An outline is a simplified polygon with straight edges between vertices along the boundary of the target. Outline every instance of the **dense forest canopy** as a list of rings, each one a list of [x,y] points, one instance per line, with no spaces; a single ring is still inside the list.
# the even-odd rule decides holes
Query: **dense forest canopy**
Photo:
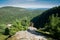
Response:
[[[17,19],[19,20],[20,19],[25,17],[29,17],[29,20],[36,16],[40,14],[44,11],[46,10],[42,10],[38,9],[40,10],[36,9],[31,10],[33,9],[28,9],[16,7],[5,6],[7,7],[4,7],[0,8],[0,23],[10,23]]]
[[[34,23],[34,27],[39,28],[44,27],[45,24],[49,22],[49,15],[50,17],[53,13],[55,17],[57,13],[58,17],[60,17],[60,6],[57,7],[55,7],[47,10],[40,15],[36,17],[35,17],[30,21]]]

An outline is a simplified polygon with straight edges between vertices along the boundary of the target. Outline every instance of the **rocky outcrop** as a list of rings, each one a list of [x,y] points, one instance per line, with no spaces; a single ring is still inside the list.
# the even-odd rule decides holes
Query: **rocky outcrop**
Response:
[[[15,34],[15,35],[10,38],[7,39],[9,40],[47,40],[44,35],[43,37],[40,33],[37,33],[34,29],[36,28],[30,27],[31,28],[26,31],[20,31]],[[32,29],[32,30],[31,31],[31,29]]]

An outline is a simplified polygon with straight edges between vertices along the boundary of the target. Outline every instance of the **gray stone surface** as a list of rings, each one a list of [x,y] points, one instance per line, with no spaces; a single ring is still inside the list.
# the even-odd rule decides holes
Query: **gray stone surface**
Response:
[[[39,33],[37,33],[35,28],[31,27],[30,28],[29,27],[27,31],[21,31],[17,32],[14,36],[11,37],[14,38],[15,36],[16,40],[47,40],[45,36],[43,36]]]

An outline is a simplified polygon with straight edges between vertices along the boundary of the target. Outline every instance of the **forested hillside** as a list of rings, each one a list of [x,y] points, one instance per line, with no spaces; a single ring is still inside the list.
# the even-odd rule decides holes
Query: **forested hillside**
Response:
[[[31,22],[33,22],[35,27],[40,28],[40,27],[44,27],[45,23],[48,23],[49,21],[49,17],[52,16],[53,13],[55,17],[57,15],[59,18],[60,16],[60,6],[57,7],[54,7],[50,9],[47,10],[40,15],[37,16],[32,19]]]
[[[45,34],[51,36],[49,37],[54,38],[49,40],[60,40],[60,6],[57,7],[55,7],[47,10],[40,15],[36,17],[35,17],[30,21],[34,23],[34,27],[38,28],[39,30],[39,32],[41,32]]]
[[[4,7],[0,8],[0,23],[10,23],[15,20],[18,19],[25,18],[23,17],[28,17],[29,19],[29,20],[36,16],[40,14],[44,11],[46,10],[38,10],[34,9],[36,10],[31,10],[23,8],[14,7],[6,6],[8,7]]]

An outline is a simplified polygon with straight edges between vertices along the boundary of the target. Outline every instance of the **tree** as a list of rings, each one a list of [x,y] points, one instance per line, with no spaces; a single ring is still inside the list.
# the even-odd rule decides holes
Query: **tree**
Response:
[[[10,35],[10,31],[9,28],[6,28],[4,34],[6,35]]]
[[[48,30],[45,31],[51,32],[49,33],[55,38],[60,39],[60,16],[59,18],[57,13],[55,17],[53,13],[49,18],[50,22],[46,24],[49,25],[44,28]]]
[[[17,32],[19,31],[23,31],[28,29],[29,24],[29,20],[28,22],[27,18],[23,18],[20,20],[15,19],[17,20],[13,22],[12,27],[10,27],[10,34],[13,35]]]

